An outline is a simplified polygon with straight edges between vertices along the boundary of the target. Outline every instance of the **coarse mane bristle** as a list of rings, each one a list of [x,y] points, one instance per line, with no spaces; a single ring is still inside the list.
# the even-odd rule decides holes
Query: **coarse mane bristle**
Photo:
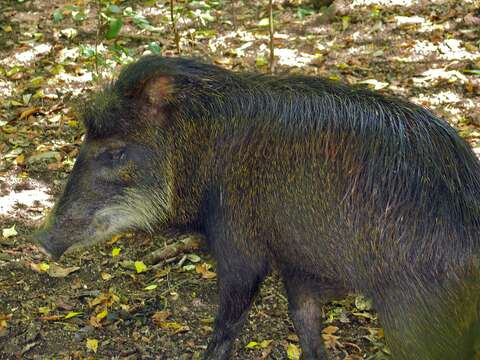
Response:
[[[368,160],[376,150],[375,159],[386,164],[391,160],[392,152],[396,152],[396,158],[429,158],[420,161],[426,163],[441,164],[440,168],[431,170],[441,174],[446,184],[453,189],[459,178],[465,182],[464,186],[472,189],[471,194],[476,193],[473,188],[480,187],[479,165],[467,145],[448,124],[422,107],[403,100],[321,78],[302,76],[276,76],[248,73],[236,73],[193,59],[164,57],[152,55],[146,56],[124,68],[117,79],[92,101],[92,106],[85,112],[84,121],[88,133],[94,136],[106,136],[126,130],[138,119],[138,94],[148,81],[152,81],[159,76],[167,76],[173,80],[173,95],[165,100],[174,109],[176,118],[196,122],[215,122],[222,127],[239,127],[260,130],[264,136],[277,130],[289,136],[318,135],[318,141],[322,141],[322,134],[345,137],[352,141],[368,144],[357,149],[356,158]],[[457,168],[459,163],[467,165],[462,169]],[[244,131],[247,137],[252,131]]]

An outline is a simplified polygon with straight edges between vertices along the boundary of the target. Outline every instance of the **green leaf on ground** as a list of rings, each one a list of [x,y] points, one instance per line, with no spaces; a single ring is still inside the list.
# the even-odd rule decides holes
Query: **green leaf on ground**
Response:
[[[2,231],[2,236],[5,238],[7,238],[15,236],[18,234],[15,228],[15,223],[12,227],[8,228],[4,228]]]
[[[105,36],[105,38],[109,40],[114,38],[117,37],[123,25],[123,20],[120,18],[116,18],[118,19],[113,19],[109,24],[109,28]]]

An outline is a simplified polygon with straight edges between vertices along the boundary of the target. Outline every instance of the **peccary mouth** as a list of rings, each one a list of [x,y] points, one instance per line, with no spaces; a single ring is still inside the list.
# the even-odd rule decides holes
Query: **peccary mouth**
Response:
[[[60,259],[65,254],[80,248],[88,247],[108,239],[111,235],[107,234],[103,235],[99,234],[93,234],[92,231],[87,231],[82,239],[74,240],[72,238],[68,238],[68,244],[57,240],[55,236],[49,234],[48,231],[40,231],[40,233],[34,235],[35,241],[40,251],[51,258],[56,261]],[[64,239],[68,237],[62,236]]]
[[[41,230],[35,233],[33,237],[41,252],[50,257],[54,260],[58,260],[69,247],[59,242],[54,241],[51,233],[46,230]]]
[[[74,231],[66,234],[65,230],[58,231],[55,227],[51,228],[42,229],[36,232],[33,237],[41,252],[55,260],[59,260],[64,253],[68,253],[76,249],[87,247],[106,240],[114,235],[134,228],[134,224],[125,217],[122,218],[121,213],[110,211],[110,209],[103,209],[94,214],[89,225],[79,226],[63,226],[66,230],[78,228],[86,230]]]

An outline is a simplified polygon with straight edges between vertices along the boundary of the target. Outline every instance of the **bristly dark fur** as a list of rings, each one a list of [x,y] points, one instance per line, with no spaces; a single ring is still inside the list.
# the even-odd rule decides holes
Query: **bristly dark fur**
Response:
[[[225,122],[247,127],[261,134],[278,132],[288,134],[284,140],[294,135],[317,134],[316,142],[328,147],[335,139],[346,147],[335,156],[344,157],[343,162],[360,163],[364,168],[360,176],[365,182],[359,194],[372,195],[373,178],[385,184],[398,183],[398,191],[415,191],[427,183],[430,190],[443,193],[444,199],[424,199],[426,204],[436,203],[437,216],[458,218],[458,226],[464,226],[465,216],[469,216],[468,223],[472,226],[478,226],[480,220],[478,204],[478,195],[480,187],[480,168],[470,149],[451,127],[424,108],[402,100],[385,96],[363,89],[355,89],[339,83],[319,78],[296,76],[274,76],[255,74],[238,74],[196,60],[147,56],[123,70],[117,81],[106,89],[93,104],[92,110],[85,115],[85,125],[92,136],[100,137],[125,132],[134,125],[131,93],[147,80],[159,76],[171,76],[174,80],[174,95],[169,103],[176,111],[176,117],[187,120],[221,123]],[[479,239],[462,236],[455,246],[463,246],[470,253],[479,246]],[[393,194],[386,192],[381,200],[385,205],[403,194]],[[452,243],[438,244],[443,249],[451,247]],[[471,210],[467,215],[462,209],[465,205]],[[326,140],[325,133],[331,138]],[[464,231],[460,228],[452,231]]]
[[[169,104],[176,109],[177,118],[223,123],[231,121],[259,132],[284,132],[292,135],[317,134],[317,142],[325,142],[324,147],[341,137],[344,148],[338,156],[349,157],[343,161],[364,163],[364,172],[360,175],[367,180],[380,177],[386,182],[398,182],[398,178],[407,177],[409,183],[401,184],[404,191],[413,191],[422,183],[429,184],[431,189],[442,189],[445,199],[430,199],[435,202],[443,202],[435,209],[445,216],[470,216],[469,223],[476,227],[480,220],[480,210],[477,203],[480,186],[480,167],[468,146],[449,125],[424,108],[396,98],[389,97],[363,89],[357,89],[335,82],[319,78],[296,76],[274,76],[255,74],[234,73],[215,66],[190,59],[147,56],[123,70],[116,82],[107,88],[94,104],[84,121],[89,133],[93,136],[101,137],[123,132],[133,125],[130,93],[142,83],[156,76],[170,76],[175,79],[174,90],[175,94]],[[461,237],[463,245],[473,251],[474,245],[478,250],[479,240]],[[459,202],[473,211],[466,215],[456,206]],[[325,141],[324,133],[331,137],[330,142]],[[365,194],[370,194],[369,189],[363,188]],[[384,194],[390,198],[396,194]],[[452,246],[443,243],[442,248]]]
[[[325,354],[313,325],[320,315],[312,299],[328,300],[345,289],[356,290],[372,297],[386,329],[387,340],[396,359],[443,360],[471,359],[475,342],[479,342],[480,269],[473,263],[480,255],[480,165],[472,151],[450,126],[425,109],[406,101],[319,78],[234,73],[196,60],[147,56],[126,68],[104,95],[109,101],[97,103],[85,120],[88,136],[98,138],[130,133],[137,128],[149,130],[146,136],[163,138],[157,149],[167,149],[175,185],[174,196],[176,220],[183,224],[193,224],[206,234],[212,251],[218,262],[219,284],[221,304],[215,335],[207,351],[214,359],[228,353],[242,317],[269,268],[277,267],[286,285],[294,322],[298,325],[303,349],[311,352],[311,359]],[[164,97],[157,117],[148,118],[142,91],[148,83],[163,77],[172,80],[171,95]]]

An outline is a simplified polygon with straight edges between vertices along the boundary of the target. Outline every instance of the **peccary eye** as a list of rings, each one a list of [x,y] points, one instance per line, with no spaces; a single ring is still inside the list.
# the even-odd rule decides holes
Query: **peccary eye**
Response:
[[[125,159],[126,157],[126,153],[125,149],[121,148],[123,149],[108,150],[103,152],[99,155],[97,159],[100,161],[108,162],[117,161],[121,161]]]
[[[112,152],[111,153],[111,159],[115,161],[120,161],[125,159],[126,158],[126,154],[124,149],[118,149],[120,150],[116,150]]]

